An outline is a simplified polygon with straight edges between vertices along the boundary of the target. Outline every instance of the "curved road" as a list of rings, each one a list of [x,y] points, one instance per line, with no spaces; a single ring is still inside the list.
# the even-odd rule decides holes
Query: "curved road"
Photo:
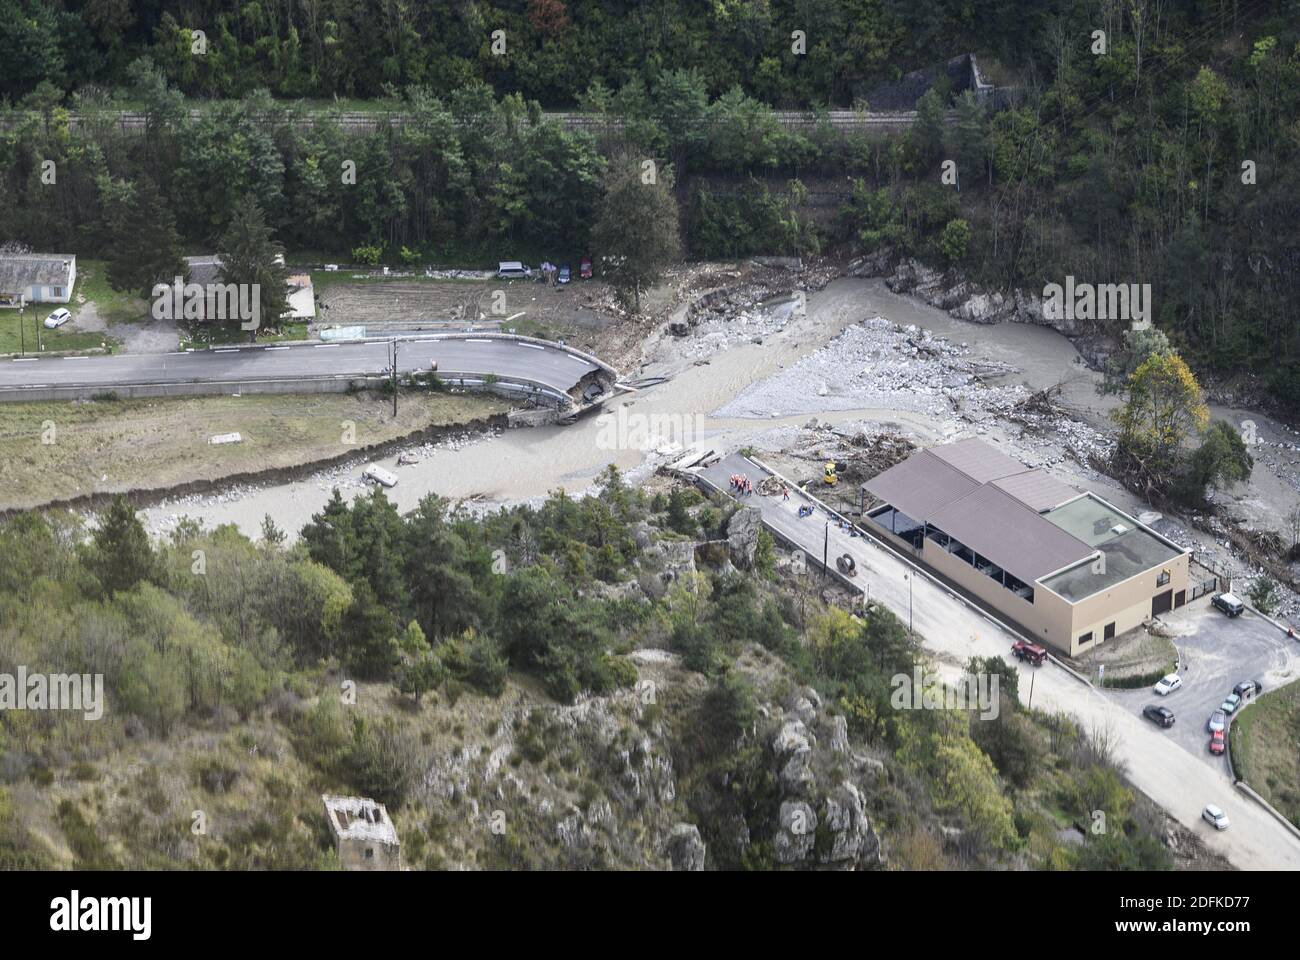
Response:
[[[177,353],[78,357],[43,357],[0,361],[0,400],[21,400],[36,393],[56,389],[88,393],[95,389],[122,389],[137,385],[208,383],[242,385],[259,382],[356,378],[381,375],[389,363],[389,341],[283,344],[218,348]],[[498,336],[465,334],[399,338],[398,372],[425,372],[436,359],[443,378],[490,376],[534,382],[564,395],[584,378],[602,367],[556,343],[532,343]]]

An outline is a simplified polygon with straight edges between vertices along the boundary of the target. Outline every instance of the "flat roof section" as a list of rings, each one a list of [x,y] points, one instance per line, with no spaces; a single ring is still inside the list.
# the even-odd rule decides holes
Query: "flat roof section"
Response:
[[[1102,552],[1103,563],[1088,563],[1066,570],[1041,582],[1044,586],[1073,603],[1107,589],[1136,575],[1169,562],[1185,553],[1139,524],[1131,517],[1092,494],[1088,493],[1045,514],[1045,519],[1077,539]]]

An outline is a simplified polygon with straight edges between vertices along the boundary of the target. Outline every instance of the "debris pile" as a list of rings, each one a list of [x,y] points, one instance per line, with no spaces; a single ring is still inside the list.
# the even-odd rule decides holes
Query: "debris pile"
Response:
[[[879,409],[910,412],[938,418],[958,413],[975,422],[990,416],[1006,417],[1028,394],[1022,385],[993,385],[986,381],[1015,372],[1014,367],[1000,362],[974,359],[969,346],[954,344],[913,326],[901,327],[878,315],[846,329],[838,338],[775,376],[749,387],[714,415],[725,417],[775,417],[840,410]]]

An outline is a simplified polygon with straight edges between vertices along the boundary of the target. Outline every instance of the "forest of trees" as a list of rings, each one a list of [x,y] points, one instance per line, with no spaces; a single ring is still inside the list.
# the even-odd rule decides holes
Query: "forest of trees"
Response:
[[[1300,291],[1300,4],[1292,0],[1092,0],[982,3],[832,0],[618,3],[535,1],[496,4],[156,3],[0,1],[0,48],[10,65],[0,86],[0,231],[4,239],[96,257],[121,247],[122,223],[176,224],[176,247],[157,256],[215,247],[242,199],[252,198],[286,249],[344,255],[362,248],[391,263],[494,261],[502,256],[589,250],[592,226],[604,212],[608,161],[626,154],[654,160],[678,200],[688,257],[886,248],[960,270],[988,286],[1037,290],[1070,274],[1096,282],[1152,283],[1158,325],[1203,378],[1249,377],[1289,413],[1300,412],[1300,329],[1291,316]],[[920,100],[918,123],[906,134],[845,133],[824,124],[796,132],[780,126],[773,108],[849,106],[880,81],[974,49],[1019,93],[999,111],[941,82]],[[346,133],[319,114],[315,123],[296,123],[312,107],[295,98],[367,97],[412,119],[405,127]],[[839,182],[846,199],[835,226],[818,228],[800,212],[804,180]],[[590,134],[540,120],[544,105],[621,119]],[[114,121],[121,107],[146,113],[146,131],[123,131]],[[188,29],[205,23],[206,54],[194,54]],[[666,217],[660,197],[646,197],[645,219]],[[674,222],[647,239],[671,251]],[[490,33],[506,30],[507,54],[492,53]],[[958,184],[940,182],[947,160],[957,163]],[[793,30],[806,33],[806,54],[791,52]],[[67,108],[83,118],[71,129]]]
[[[381,696],[416,712],[435,698],[444,707],[473,691],[492,701],[511,683],[565,703],[630,687],[639,677],[628,653],[641,648],[671,649],[701,681],[702,700],[679,722],[682,794],[721,868],[772,867],[770,838],[777,829],[768,736],[755,736],[758,700],[772,695],[736,666],[744,654],[783,661],[782,671],[817,690],[858,741],[892,757],[889,796],[909,796],[903,807],[882,799],[881,822],[906,834],[929,807],[966,826],[965,855],[977,863],[1031,862],[1051,868],[1167,868],[1171,863],[1104,745],[1061,716],[1032,715],[1017,703],[1015,671],[999,658],[968,664],[970,673],[998,673],[1003,679],[997,715],[983,723],[961,710],[899,710],[893,703],[898,682],[922,662],[918,641],[890,611],[873,604],[856,615],[824,602],[814,573],[781,575],[771,538],[761,536],[753,570],[706,564],[667,578],[659,542],[718,539],[734,509],[683,487],[649,497],[610,469],[598,494],[577,501],[557,493],[538,507],[519,507],[474,518],[431,496],[405,517],[379,491],[347,502],[336,494],[291,544],[269,517],[256,541],[228,525],[209,531],[184,518],[164,542],[152,542],[130,504],[120,497],[104,509],[92,531],[69,513],[24,513],[0,526],[0,673],[102,673],[106,694],[102,725],[65,711],[5,711],[0,717],[0,864],[33,868],[50,867],[48,849],[15,820],[11,791],[25,780],[42,789],[70,775],[87,782],[131,742],[178,744],[214,723],[285,729],[307,781],[291,801],[289,783],[278,779],[254,827],[226,831],[209,867],[321,866],[323,850],[293,825],[309,799],[346,786],[402,812],[428,760],[401,715],[369,719],[339,704],[344,682],[380,685]],[[83,803],[62,802],[55,817],[82,868],[113,868],[122,854],[154,867],[178,867],[174,825],[91,825]],[[220,793],[239,775],[226,756],[206,750],[200,756],[170,755],[142,784],[155,814],[169,806],[159,782],[186,769],[204,791]],[[1117,828],[1078,847],[1053,840],[1059,829],[1041,802],[1082,822],[1102,808]],[[737,815],[748,820],[753,845],[741,860],[726,852]],[[546,748],[520,727],[520,760],[547,761]],[[923,845],[908,861],[932,869],[939,851]]]

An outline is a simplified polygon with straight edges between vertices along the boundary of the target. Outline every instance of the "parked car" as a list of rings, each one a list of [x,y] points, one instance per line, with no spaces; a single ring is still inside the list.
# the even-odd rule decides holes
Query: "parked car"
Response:
[[[1211,733],[1218,731],[1222,731],[1226,728],[1227,722],[1226,714],[1221,710],[1215,710],[1210,716],[1207,722],[1207,730]]]
[[[54,329],[71,320],[71,314],[69,310],[65,308],[59,308],[50,314],[43,322],[44,327],[50,329]]]
[[[1237,694],[1233,693],[1226,698],[1221,705],[1220,710],[1227,715],[1232,715],[1242,702],[1242,698]]]
[[[590,257],[584,257],[580,259],[579,274],[580,279],[591,279],[593,275],[592,261]]]
[[[498,277],[504,279],[521,279],[530,277],[532,273],[531,269],[519,261],[504,261],[499,263],[497,274]]]
[[[1207,804],[1203,811],[1203,818],[1210,823],[1218,830],[1224,830],[1229,827],[1230,822],[1225,812],[1215,804]]]
[[[1244,603],[1238,598],[1230,592],[1216,594],[1212,599],[1212,605],[1219,609],[1230,617],[1235,617],[1240,615],[1244,611],[1245,607]]]
[[[1152,721],[1162,728],[1168,728],[1174,726],[1175,718],[1173,712],[1166,707],[1157,705],[1148,705],[1143,708],[1143,716]]]
[[[1040,666],[1044,661],[1047,655],[1047,651],[1044,647],[1021,640],[1013,642],[1012,653],[1017,659],[1027,662],[1035,666]]]
[[[1244,700],[1250,700],[1255,696],[1262,692],[1262,685],[1256,681],[1246,680],[1235,685],[1233,692]]]
[[[561,285],[568,284],[571,280],[571,267],[566,264],[560,266],[557,279],[557,283]]]
[[[1222,755],[1226,749],[1226,740],[1224,731],[1215,731],[1211,736],[1208,746],[1210,752],[1215,755]]]
[[[1159,695],[1165,696],[1182,687],[1181,677],[1175,672],[1164,677],[1154,685],[1154,692]]]

